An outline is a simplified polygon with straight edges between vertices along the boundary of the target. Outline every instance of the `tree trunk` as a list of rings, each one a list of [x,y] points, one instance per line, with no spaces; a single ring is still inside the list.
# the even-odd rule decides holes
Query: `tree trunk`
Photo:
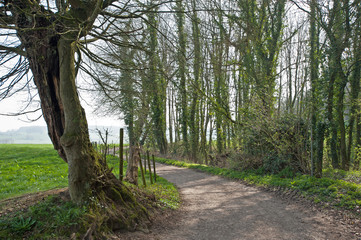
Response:
[[[65,40],[66,36],[63,36],[58,43],[60,66],[60,96],[64,107],[65,125],[64,132],[60,140],[68,160],[68,170],[69,192],[73,201],[78,203],[85,202],[91,194],[91,187],[96,177],[96,173],[94,170],[97,158],[89,140],[88,129],[85,113],[80,104],[79,98],[76,90],[75,79],[74,45],[72,40]]]
[[[139,146],[134,145],[134,146],[131,147],[130,155],[127,168],[125,181],[126,181],[135,185],[138,185],[138,171],[139,157],[139,153],[140,151]]]
[[[18,34],[21,41],[29,46],[26,49],[31,71],[32,71],[34,82],[37,87],[40,99],[44,119],[47,124],[49,136],[52,142],[60,157],[67,163],[67,159],[64,150],[60,143],[60,137],[63,135],[65,124],[63,104],[60,97],[60,78],[59,67],[58,38],[57,36],[51,36],[51,34],[45,31],[37,31],[39,32],[33,33],[38,40],[37,44],[32,43],[27,39],[34,37],[27,34]],[[44,56],[44,58],[38,57],[40,56]]]
[[[186,71],[186,39],[184,29],[184,9],[182,0],[178,0],[176,3],[176,19],[177,23],[178,41],[179,46],[177,55],[178,59],[179,71],[178,71],[180,91],[180,95],[181,117],[181,122],[183,141],[183,145],[185,149],[185,154],[187,155],[189,154],[188,131],[188,111],[187,107],[188,103],[187,96]]]
[[[99,227],[104,224],[111,229],[127,228],[134,227],[136,223],[148,216],[144,207],[137,202],[140,199],[144,200],[141,194],[136,196],[113,175],[103,159],[93,148],[90,141],[85,113],[80,103],[75,81],[76,76],[74,51],[77,40],[83,36],[91,27],[101,9],[101,1],[96,1],[97,5],[91,7],[88,1],[80,1],[74,0],[67,10],[61,16],[45,9],[38,1],[16,1],[11,11],[16,21],[15,23],[17,34],[25,50],[34,81],[37,87],[45,120],[47,124],[49,135],[56,150],[68,165],[68,181],[71,200],[79,205],[86,205],[93,212],[92,219],[97,225],[94,227]],[[80,4],[75,8],[73,4]],[[82,29],[77,28],[82,25]]]

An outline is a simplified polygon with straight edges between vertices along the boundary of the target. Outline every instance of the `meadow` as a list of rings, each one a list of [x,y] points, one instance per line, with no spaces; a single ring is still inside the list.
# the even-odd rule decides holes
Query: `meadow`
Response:
[[[30,144],[23,145],[17,144],[0,144],[0,200],[29,193],[65,187],[68,185],[67,172],[67,164],[58,156],[57,151],[53,149],[53,146],[48,144],[44,145]]]
[[[20,196],[25,194],[59,188],[67,187],[68,183],[67,174],[67,164],[58,156],[57,151],[53,149],[53,146],[49,144],[45,145],[32,144],[19,145],[21,144],[0,144],[0,200],[12,197]],[[173,208],[178,208],[178,193],[174,185],[162,178],[157,177],[157,184],[150,185],[149,174],[147,170],[145,177],[148,187],[144,190],[154,193],[166,207]],[[119,178],[119,158],[115,156],[107,155],[107,162],[108,166],[113,169],[114,174]],[[128,162],[124,161],[123,176],[125,174]],[[142,181],[140,173],[138,180],[140,186],[142,186]]]
[[[68,183],[67,176],[67,165],[58,155],[51,145],[32,145],[0,144],[0,201],[8,199],[30,193],[60,188],[67,187]],[[70,234],[75,231],[81,232],[79,228],[83,226],[87,218],[91,215],[88,211],[86,206],[80,207],[68,201],[63,201],[61,197],[56,195],[52,195],[37,202],[31,203],[27,209],[21,209],[20,211],[10,212],[0,217],[0,239],[69,239]],[[139,177],[139,188],[153,196],[157,199],[156,204],[161,208],[175,209],[179,207],[180,201],[179,193],[174,185],[161,177],[157,176],[157,183],[150,184],[148,171],[145,176],[147,181],[147,187],[143,186],[141,177]],[[113,169],[114,174],[119,178],[119,157],[108,155],[107,160],[108,166]],[[124,182],[130,189],[135,189],[136,187],[128,183]],[[124,161],[123,176],[126,171],[127,163]]]

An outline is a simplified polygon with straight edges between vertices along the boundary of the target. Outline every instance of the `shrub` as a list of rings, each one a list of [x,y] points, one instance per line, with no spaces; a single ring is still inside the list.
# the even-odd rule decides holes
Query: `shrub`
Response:
[[[233,152],[229,154],[228,160],[230,169],[235,170],[241,171],[244,170],[250,170],[250,169],[254,170],[258,169],[262,167],[262,160],[260,157],[248,154],[243,154],[239,152]]]
[[[267,173],[276,174],[280,172],[286,168],[287,167],[289,167],[289,165],[288,161],[281,156],[282,157],[275,155],[270,155],[263,158],[263,166],[264,168]]]

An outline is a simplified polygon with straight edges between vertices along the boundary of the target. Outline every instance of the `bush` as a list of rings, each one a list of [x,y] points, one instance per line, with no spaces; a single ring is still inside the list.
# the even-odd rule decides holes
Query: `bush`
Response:
[[[287,160],[281,156],[282,157],[275,155],[272,155],[264,157],[263,162],[263,166],[266,172],[268,173],[275,174],[279,173],[287,167],[289,168],[289,164]]]
[[[309,135],[307,126],[304,120],[292,115],[286,115],[279,118],[264,119],[260,122],[254,122],[251,128],[246,131],[246,138],[243,153],[254,156],[253,159],[258,157],[263,159],[263,165],[266,171],[270,173],[277,173],[288,166],[295,171],[305,173],[309,173],[309,166],[308,155],[310,143],[309,142]],[[246,162],[244,161],[234,161],[235,163]],[[235,166],[237,170],[238,165],[236,163]]]
[[[228,160],[230,169],[235,170],[241,171],[244,170],[254,170],[258,169],[262,167],[262,160],[260,157],[254,156],[247,154],[243,154],[239,152],[233,152],[229,154]]]

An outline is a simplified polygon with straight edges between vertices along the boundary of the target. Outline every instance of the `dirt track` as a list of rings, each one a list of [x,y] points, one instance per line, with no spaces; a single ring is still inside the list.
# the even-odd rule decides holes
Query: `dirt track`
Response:
[[[325,215],[299,204],[291,204],[272,193],[219,177],[188,169],[180,168],[158,164],[157,169],[158,174],[177,185],[182,196],[184,206],[176,213],[164,218],[150,229],[151,233],[136,232],[117,235],[122,239],[168,239],[172,240],[185,239],[203,240],[216,239],[226,240],[245,239],[285,239],[290,240],[323,239],[338,240],[361,239],[360,226],[354,227],[337,221],[331,216]]]

